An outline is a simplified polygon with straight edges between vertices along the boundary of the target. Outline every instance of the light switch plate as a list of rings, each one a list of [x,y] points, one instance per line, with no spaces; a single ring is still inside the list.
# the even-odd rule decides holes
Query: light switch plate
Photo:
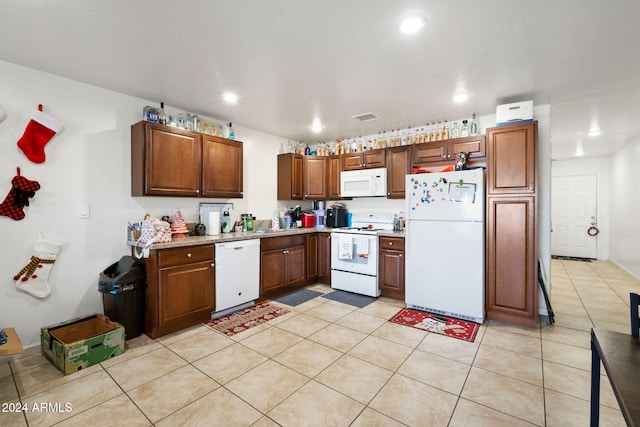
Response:
[[[90,205],[86,204],[79,204],[78,207],[78,218],[83,219],[89,219],[91,216]]]

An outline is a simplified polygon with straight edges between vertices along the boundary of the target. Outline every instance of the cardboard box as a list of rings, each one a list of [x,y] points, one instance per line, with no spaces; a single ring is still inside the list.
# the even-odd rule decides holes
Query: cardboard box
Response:
[[[533,121],[533,101],[524,101],[508,104],[498,105],[496,111],[496,122],[497,126],[507,125],[522,122],[529,122]]]
[[[108,317],[102,314],[98,314],[84,318],[75,319],[41,329],[41,350],[44,356],[57,368],[66,375],[99,363],[110,358],[124,353],[125,331],[123,326],[116,322],[110,321]]]
[[[14,328],[3,328],[6,334],[8,339],[6,343],[0,346],[0,356],[5,356],[24,353],[24,350],[20,340],[16,333]]]

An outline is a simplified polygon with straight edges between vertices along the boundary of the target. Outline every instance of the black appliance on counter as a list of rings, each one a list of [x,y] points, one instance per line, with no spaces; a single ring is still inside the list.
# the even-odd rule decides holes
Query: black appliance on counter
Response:
[[[326,223],[326,227],[333,228],[347,227],[348,223],[347,214],[347,209],[341,208],[327,208]]]

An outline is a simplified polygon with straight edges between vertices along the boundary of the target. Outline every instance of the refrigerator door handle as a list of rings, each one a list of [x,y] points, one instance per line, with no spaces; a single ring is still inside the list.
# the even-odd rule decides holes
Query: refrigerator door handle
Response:
[[[405,260],[408,260],[410,257],[412,252],[410,248],[411,248],[410,243],[410,237],[411,233],[409,232],[410,226],[410,221],[406,220],[405,231],[405,236],[404,234],[405,240]],[[406,270],[406,265],[405,268]]]

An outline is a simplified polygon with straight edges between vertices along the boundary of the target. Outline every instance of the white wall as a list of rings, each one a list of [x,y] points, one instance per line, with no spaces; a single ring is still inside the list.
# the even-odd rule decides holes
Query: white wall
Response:
[[[597,209],[596,213],[598,221],[598,227],[600,231],[597,238],[597,259],[601,260],[605,260],[609,259],[609,252],[611,231],[610,228],[610,190],[610,157],[599,157],[595,158],[577,158],[575,159],[552,161],[552,177],[562,177],[584,175],[596,175],[597,185]]]
[[[141,119],[143,107],[154,103],[0,61],[0,103],[8,113],[7,119],[0,124],[0,191],[2,201],[11,188],[11,180],[18,166],[26,178],[38,181],[42,186],[26,209],[26,218],[20,221],[0,216],[0,272],[0,327],[15,327],[24,345],[31,346],[38,344],[40,328],[61,321],[102,311],[101,297],[97,289],[98,273],[130,251],[125,242],[127,221],[140,221],[147,211],[156,216],[173,215],[179,206],[187,222],[196,222],[199,201],[232,202],[236,211],[250,212],[259,218],[270,218],[276,206],[277,153],[281,143],[286,143],[286,139],[234,125],[236,139],[244,142],[244,198],[227,200],[211,199],[130,197],[130,126]],[[41,300],[16,289],[12,278],[30,259],[39,231],[48,239],[62,242],[63,248],[50,275],[51,297]],[[46,163],[35,164],[26,159],[16,144],[38,104],[44,104],[44,112],[63,122],[66,128],[46,146]],[[91,219],[78,219],[78,204],[90,204]]]
[[[640,155],[640,138],[636,138],[611,156],[610,169],[610,214],[611,218],[610,225],[610,259],[640,278],[640,228],[638,221],[640,210],[640,200],[637,182],[634,177]]]

